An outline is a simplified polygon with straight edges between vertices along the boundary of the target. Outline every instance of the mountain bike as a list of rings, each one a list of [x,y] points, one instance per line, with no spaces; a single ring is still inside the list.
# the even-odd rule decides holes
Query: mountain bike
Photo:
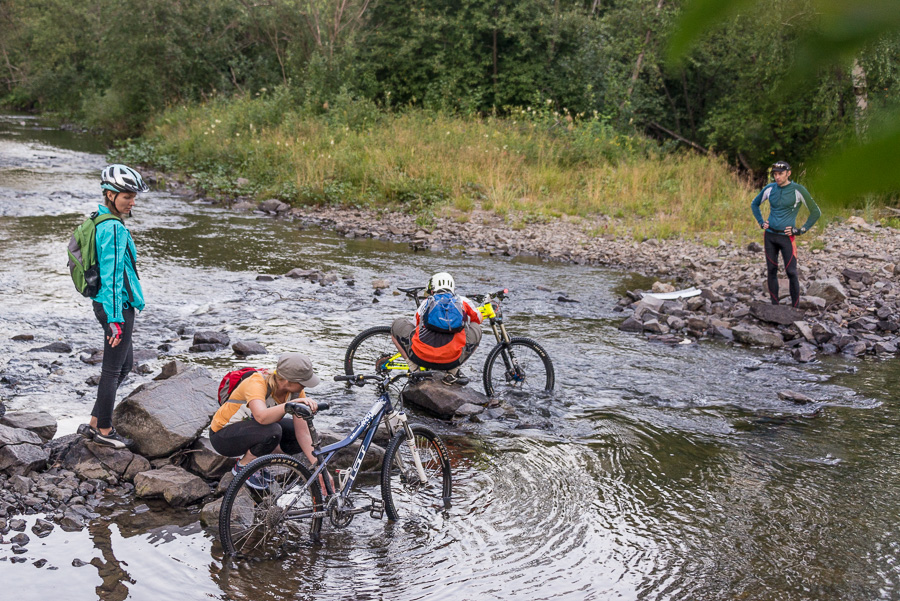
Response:
[[[405,413],[395,408],[390,397],[391,385],[403,377],[410,383],[432,378],[438,372],[423,371],[410,373],[335,376],[335,381],[345,381],[358,387],[374,381],[378,399],[345,440],[323,447],[313,424],[313,415],[307,406],[299,403],[286,403],[286,413],[306,420],[311,433],[317,460],[311,470],[297,458],[283,454],[272,454],[257,458],[241,470],[228,487],[222,501],[218,525],[221,542],[226,554],[248,559],[272,559],[282,557],[304,543],[304,529],[313,542],[319,542],[323,521],[327,518],[334,528],[346,528],[357,514],[368,512],[372,518],[379,519],[386,513],[389,520],[426,518],[438,511],[450,508],[452,487],[449,454],[442,440],[428,427],[418,424],[410,424]],[[384,454],[380,477],[380,499],[361,493],[351,493],[378,426],[383,421],[391,437]],[[326,471],[336,452],[362,439],[355,461],[349,469],[337,471],[339,485],[335,489]],[[328,410],[328,403],[318,403],[318,411]]]
[[[508,392],[520,393],[551,392],[555,384],[555,374],[552,361],[544,348],[531,338],[510,336],[503,318],[501,302],[508,298],[508,288],[495,292],[475,295],[468,297],[480,305],[478,309],[491,328],[497,344],[490,350],[484,364],[482,377],[485,393],[489,396],[501,395]],[[352,374],[359,370],[376,369],[389,372],[402,372],[408,370],[408,365],[393,343],[390,333],[390,326],[376,326],[363,331],[352,340],[345,353],[344,364],[345,373]],[[426,287],[397,288],[415,303],[417,308],[421,301],[420,294]]]

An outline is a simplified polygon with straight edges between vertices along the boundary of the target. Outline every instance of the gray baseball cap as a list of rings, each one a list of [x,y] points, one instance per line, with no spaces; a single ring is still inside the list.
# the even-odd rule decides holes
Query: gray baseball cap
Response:
[[[299,383],[306,388],[311,388],[316,386],[320,383],[320,379],[314,373],[310,359],[301,353],[296,352],[282,354],[279,358],[276,370],[277,374],[291,382]]]

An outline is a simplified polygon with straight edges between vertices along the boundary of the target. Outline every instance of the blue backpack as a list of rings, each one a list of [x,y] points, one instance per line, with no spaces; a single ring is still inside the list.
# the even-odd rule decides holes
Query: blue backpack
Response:
[[[423,322],[426,328],[433,331],[448,334],[461,332],[464,327],[464,313],[461,298],[448,292],[436,294],[428,298],[423,317]]]

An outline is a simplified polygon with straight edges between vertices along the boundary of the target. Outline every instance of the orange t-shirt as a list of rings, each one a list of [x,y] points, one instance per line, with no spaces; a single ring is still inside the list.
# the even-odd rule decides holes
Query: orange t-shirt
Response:
[[[254,418],[248,404],[250,400],[263,400],[268,408],[288,401],[306,397],[305,391],[290,395],[282,401],[276,401],[269,393],[266,381],[267,371],[261,371],[252,374],[239,384],[234,390],[227,401],[219,408],[213,417],[210,429],[215,432],[230,424]]]

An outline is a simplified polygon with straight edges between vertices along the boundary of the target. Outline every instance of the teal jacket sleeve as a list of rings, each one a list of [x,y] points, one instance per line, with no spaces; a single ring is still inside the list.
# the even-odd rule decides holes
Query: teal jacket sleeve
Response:
[[[124,273],[127,242],[128,238],[125,234],[123,225],[115,220],[109,220],[97,225],[97,253],[101,282],[101,288],[95,300],[102,303],[109,323],[122,323],[124,319],[122,313],[124,299]]]
[[[809,217],[801,228],[800,233],[806,233],[817,221],[821,215],[821,211],[806,188],[798,184],[797,187],[801,194],[810,213]]]
[[[761,213],[760,207],[765,190],[764,187],[759,193],[753,200],[751,204],[751,207],[753,215],[757,221],[759,226],[762,227],[764,220]]]

